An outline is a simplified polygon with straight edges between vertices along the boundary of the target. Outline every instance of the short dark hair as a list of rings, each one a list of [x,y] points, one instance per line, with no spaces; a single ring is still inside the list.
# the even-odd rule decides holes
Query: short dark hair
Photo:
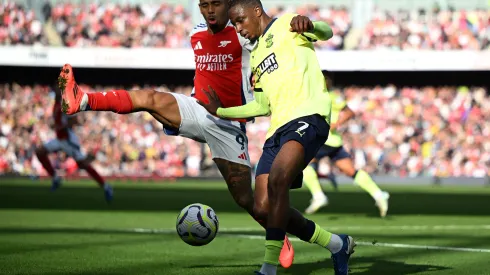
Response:
[[[228,1],[229,5],[229,8],[231,8],[238,5],[247,6],[255,6],[257,5],[263,8],[263,6],[260,0],[230,0]]]

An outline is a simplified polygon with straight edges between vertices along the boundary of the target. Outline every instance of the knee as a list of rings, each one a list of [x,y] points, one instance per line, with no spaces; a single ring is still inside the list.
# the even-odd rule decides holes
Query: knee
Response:
[[[268,178],[268,188],[269,196],[276,193],[281,191],[282,190],[288,190],[289,186],[292,182],[292,180],[290,176],[286,171],[282,171],[274,172],[271,171]]]
[[[37,156],[41,155],[45,155],[47,154],[47,150],[43,147],[45,146],[40,146],[36,148],[35,151],[35,152]]]
[[[87,159],[83,159],[85,160],[80,160],[76,161],[78,168],[83,169],[84,169],[88,166],[88,162]]]
[[[235,202],[242,208],[248,211],[252,210],[253,208],[253,198],[251,195],[247,194],[241,194],[239,195],[234,197]]]
[[[356,174],[357,172],[353,166],[350,166],[346,167],[342,167],[340,170],[347,176],[353,178]]]
[[[268,205],[263,203],[257,202],[254,205],[253,209],[254,217],[256,220],[260,220],[264,221],[267,220],[268,214]]]

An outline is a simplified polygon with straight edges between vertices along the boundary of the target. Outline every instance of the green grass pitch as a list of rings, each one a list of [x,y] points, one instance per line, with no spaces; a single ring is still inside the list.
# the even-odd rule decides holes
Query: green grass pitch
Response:
[[[49,182],[18,179],[0,179],[0,274],[84,274],[88,275],[117,274],[212,275],[251,274],[260,267],[264,249],[264,231],[234,203],[223,182],[198,182],[186,181],[169,184],[115,182],[115,199],[111,205],[105,204],[102,191],[89,181],[66,181],[63,187],[55,192],[49,192]],[[473,275],[490,274],[490,187],[408,186],[384,186],[391,194],[389,217],[380,220],[372,199],[356,187],[341,185],[339,193],[327,189],[331,204],[318,213],[309,217],[324,227],[336,233],[349,233],[360,243],[351,259],[351,274],[402,275],[408,274],[449,275]],[[220,221],[220,232],[213,242],[203,247],[192,247],[182,242],[175,232],[175,221],[180,210],[188,204],[197,202],[207,204],[214,208]],[[317,246],[294,240],[296,255],[294,265],[288,269],[280,268],[278,274],[316,275],[333,273],[329,252]],[[293,205],[302,210],[308,205],[310,197],[305,190],[292,191],[291,200]]]

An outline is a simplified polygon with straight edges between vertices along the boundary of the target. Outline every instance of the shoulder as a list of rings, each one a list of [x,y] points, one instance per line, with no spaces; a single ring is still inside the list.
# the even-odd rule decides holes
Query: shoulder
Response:
[[[198,24],[191,30],[191,31],[189,35],[191,37],[197,33],[203,32],[208,30],[207,24],[203,22]]]
[[[279,24],[284,25],[290,26],[290,23],[293,18],[299,14],[290,13],[286,13],[282,15],[281,15],[277,20]]]

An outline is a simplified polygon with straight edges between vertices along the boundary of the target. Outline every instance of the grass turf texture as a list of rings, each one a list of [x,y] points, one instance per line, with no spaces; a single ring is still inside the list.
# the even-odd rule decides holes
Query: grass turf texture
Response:
[[[49,191],[49,182],[18,179],[2,179],[0,185],[0,274],[189,274],[251,274],[259,268],[264,253],[263,231],[254,221],[235,205],[223,182],[180,182],[172,184],[132,183],[115,183],[115,201],[109,205],[105,203],[102,191],[91,181],[67,181],[62,188],[53,193]],[[351,262],[351,274],[459,274],[490,274],[490,188],[481,187],[385,186],[391,194],[389,216],[384,220],[379,218],[373,200],[357,187],[340,185],[340,192],[328,192],[331,205],[310,217],[324,227],[338,233],[350,233],[363,244],[357,247]],[[194,202],[208,204],[215,210],[220,221],[220,232],[212,243],[203,247],[192,247],[181,241],[174,230],[176,217],[183,207]],[[295,241],[296,259],[291,269],[279,269],[279,274],[333,274],[329,252],[316,246]],[[291,194],[292,204],[302,210],[308,205],[310,196],[304,189]],[[447,247],[477,249],[473,252],[449,251]],[[407,244],[412,246],[399,248],[378,246],[382,244]],[[424,246],[438,246],[438,250]]]

